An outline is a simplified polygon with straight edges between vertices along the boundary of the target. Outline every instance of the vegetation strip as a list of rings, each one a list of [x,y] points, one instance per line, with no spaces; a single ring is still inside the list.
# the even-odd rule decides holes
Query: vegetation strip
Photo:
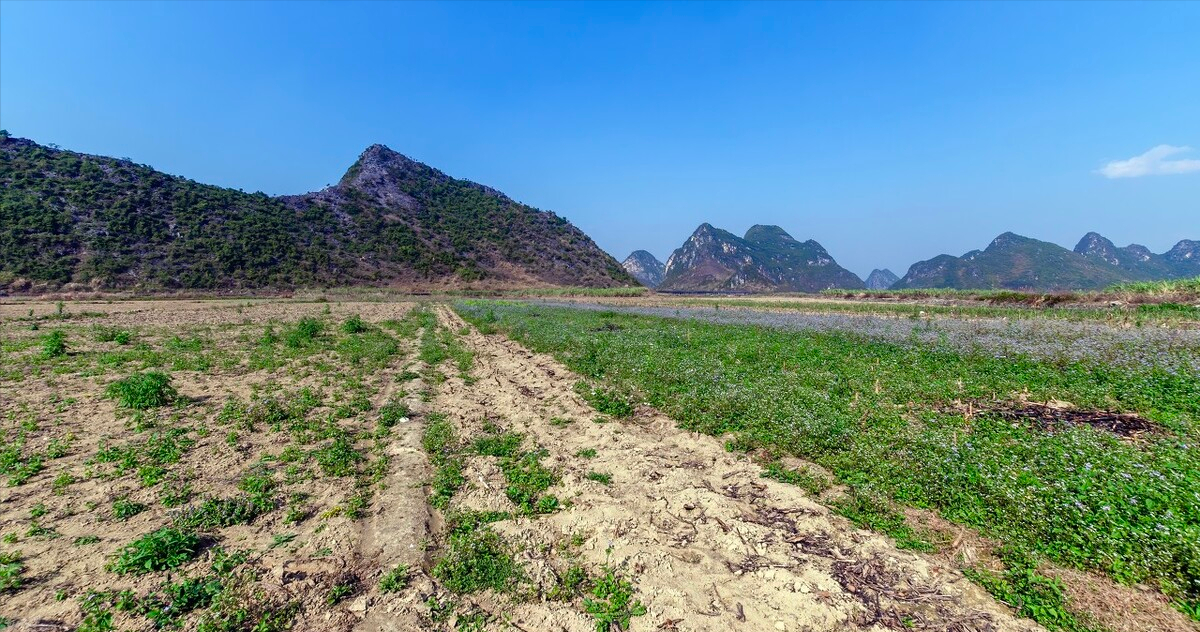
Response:
[[[572,369],[633,401],[645,401],[676,418],[686,428],[716,434],[733,433],[733,447],[779,456],[794,454],[821,464],[854,489],[854,503],[842,511],[866,523],[898,524],[886,518],[890,501],[937,510],[944,517],[976,528],[1011,545],[1067,565],[1102,570],[1122,582],[1156,584],[1186,611],[1200,599],[1200,479],[1200,452],[1196,447],[1200,409],[1200,376],[1155,366],[1119,367],[1098,362],[1052,363],[1018,356],[1003,358],[912,343],[882,342],[843,332],[792,332],[592,311],[474,301],[457,304],[458,312],[487,331],[500,330],[536,351],[552,353]],[[1080,408],[1140,414],[1166,431],[1130,442],[1101,429],[1073,425],[1053,431],[979,410],[973,413],[947,412],[950,402],[969,400],[1067,401]]]

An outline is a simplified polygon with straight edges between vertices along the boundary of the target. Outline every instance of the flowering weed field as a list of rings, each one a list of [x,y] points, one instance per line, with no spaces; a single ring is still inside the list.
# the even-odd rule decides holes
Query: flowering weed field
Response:
[[[724,322],[707,322],[670,308],[636,308],[643,313],[489,301],[462,301],[455,308],[483,331],[500,331],[536,351],[551,353],[610,397],[648,403],[675,418],[684,428],[729,437],[729,447],[763,456],[775,476],[811,484],[821,476],[782,469],[777,458],[799,456],[832,471],[837,481],[816,481],[814,492],[835,482],[851,490],[837,502],[844,516],[897,537],[897,543],[919,549],[934,546],[900,517],[897,506],[924,508],[1004,543],[1007,560],[1048,560],[1060,565],[1102,572],[1122,583],[1156,585],[1183,611],[1196,619],[1200,593],[1200,338],[1195,331],[1160,328],[1122,329],[1060,321],[1025,323],[917,322],[894,319],[889,323],[848,316],[832,321],[773,323],[776,313],[701,309]],[[1095,413],[1100,418],[1123,412],[1149,429],[1128,435],[1101,425],[1047,420],[1005,413],[1033,402]],[[979,581],[999,596],[1021,587],[984,570]],[[1076,623],[1045,622],[1050,628],[1081,629]]]

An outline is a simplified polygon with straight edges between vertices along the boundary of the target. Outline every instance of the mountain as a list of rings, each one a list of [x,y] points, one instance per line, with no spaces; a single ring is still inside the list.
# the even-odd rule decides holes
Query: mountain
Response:
[[[872,290],[883,290],[890,289],[900,278],[889,269],[874,269],[867,278],[865,282],[866,288]]]
[[[1107,239],[1095,233],[1087,234],[1072,251],[1055,244],[1021,236],[1008,232],[997,237],[982,251],[975,250],[958,257],[943,255],[914,264],[893,289],[937,288],[978,289],[1013,289],[1045,291],[1099,289],[1123,281],[1179,278],[1200,275],[1200,267],[1195,264],[1198,250],[1196,242],[1182,241],[1168,253],[1158,256],[1142,246],[1135,245],[1119,248]]]
[[[643,285],[654,288],[662,282],[665,265],[650,253],[644,250],[637,250],[630,254],[621,264],[625,271]]]
[[[336,185],[315,193],[277,197],[201,184],[125,160],[64,151],[0,134],[0,287],[18,290],[66,287],[166,289],[283,288],[344,285],[458,285],[479,280],[494,286],[565,285],[612,286],[632,284],[634,280],[587,236],[560,216],[516,202],[494,189],[452,177],[380,145],[369,146]]]
[[[858,277],[838,265],[819,243],[812,241],[798,242],[778,226],[753,225],[742,238],[704,222],[668,260],[659,289],[679,291],[721,291],[725,290],[813,292],[831,288],[864,288],[863,283]]]
[[[1130,280],[1152,280],[1190,277],[1200,275],[1200,241],[1182,240],[1166,253],[1160,255],[1152,252],[1144,246],[1133,244],[1123,247],[1116,247],[1113,242],[1095,232],[1088,232],[1075,247],[1075,252],[1105,263],[1126,273]]]

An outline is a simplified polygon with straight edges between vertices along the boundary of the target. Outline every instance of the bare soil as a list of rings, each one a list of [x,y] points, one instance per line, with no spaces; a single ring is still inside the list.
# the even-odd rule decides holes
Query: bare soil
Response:
[[[253,369],[243,352],[268,323],[285,324],[309,315],[335,325],[355,313],[373,324],[404,317],[412,303],[188,300],[68,304],[71,353],[82,356],[112,347],[84,336],[92,325],[132,328],[140,341],[157,348],[174,335],[206,331],[229,360],[205,370],[170,371],[184,404],[147,415],[162,426],[191,427],[196,441],[159,487],[148,487],[93,460],[101,447],[145,439],[129,414],[101,395],[105,385],[129,371],[60,370],[30,359],[38,350],[29,343],[54,325],[30,332],[27,317],[54,314],[53,303],[0,303],[0,332],[14,350],[0,356],[0,363],[32,368],[22,380],[0,379],[0,412],[7,441],[32,417],[26,450],[44,450],[54,438],[71,437],[69,452],[20,485],[0,487],[0,534],[8,536],[0,552],[19,550],[25,567],[21,587],[0,593],[0,614],[21,630],[69,630],[82,622],[81,600],[90,591],[152,592],[168,581],[204,573],[216,548],[251,550],[252,579],[241,588],[248,611],[259,613],[295,608],[291,629],[363,631],[450,629],[454,619],[435,620],[430,600],[455,599],[460,613],[482,613],[485,630],[590,631],[597,628],[579,598],[554,601],[547,594],[572,564],[594,572],[607,567],[630,579],[647,614],[633,618],[630,630],[1039,630],[961,575],[962,548],[986,555],[987,543],[951,534],[953,554],[920,555],[900,550],[886,537],[858,529],[797,487],[765,478],[749,456],[726,451],[718,439],[681,430],[668,417],[644,405],[628,420],[605,419],[572,391],[579,378],[551,358],[496,335],[484,336],[444,307],[435,307],[440,326],[454,332],[475,357],[468,376],[420,362],[418,338],[399,339],[400,351],[383,368],[362,373],[331,350],[290,360],[275,368]],[[388,465],[361,517],[353,520],[340,511],[356,488],[354,478],[325,476],[310,462],[308,476],[283,483],[287,494],[305,493],[306,519],[289,524],[283,506],[252,521],[210,533],[205,554],[172,572],[119,576],[104,567],[121,546],[170,522],[182,509],[161,506],[165,486],[191,484],[196,498],[235,496],[239,480],[259,463],[274,464],[291,444],[287,433],[228,428],[219,422],[222,407],[229,398],[250,402],[268,392],[287,399],[307,385],[332,397],[311,415],[329,414],[342,380],[360,375],[370,396],[370,411],[338,421],[366,454],[378,410],[388,401],[402,401],[411,412],[382,442]],[[528,584],[519,592],[450,596],[431,572],[445,544],[444,514],[427,503],[432,468],[420,442],[428,414],[444,413],[464,438],[480,434],[485,424],[524,434],[525,445],[546,449],[545,463],[561,477],[551,490],[564,504],[557,512],[498,521],[491,526],[513,544]],[[515,512],[495,457],[475,456],[466,463],[467,484],[452,500],[451,508]],[[1162,604],[1136,602],[1158,622],[1120,626],[1120,609],[1101,603],[1091,604],[1113,630],[1169,630],[1185,618]],[[377,587],[382,575],[400,564],[413,569],[405,589],[386,594]],[[111,506],[119,497],[145,504],[148,509],[124,521],[113,518]],[[1133,600],[1140,593],[1107,583],[1100,592],[1078,592],[1081,604],[1097,593]],[[154,629],[148,619],[117,612],[118,629]],[[330,605],[329,591],[338,584],[353,585],[352,595]],[[1069,588],[1103,580],[1061,572]],[[962,530],[931,517],[928,524],[951,533]],[[75,481],[57,490],[53,482],[65,473]],[[32,535],[35,524],[53,529],[54,536]],[[593,472],[611,476],[609,484],[588,477]],[[196,629],[194,616],[183,621],[183,629]],[[281,482],[291,474],[272,464]],[[75,545],[85,535],[97,542]]]

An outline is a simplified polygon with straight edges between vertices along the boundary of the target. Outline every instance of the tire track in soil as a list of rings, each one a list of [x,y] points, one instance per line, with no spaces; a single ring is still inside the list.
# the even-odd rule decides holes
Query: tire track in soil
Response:
[[[461,339],[476,355],[470,386],[454,376],[441,385],[432,409],[445,413],[463,429],[479,428],[485,419],[521,433],[551,453],[545,462],[559,472],[563,480],[549,491],[571,506],[550,515],[499,522],[493,527],[523,549],[518,556],[535,584],[545,589],[565,564],[550,551],[576,533],[585,536],[580,557],[594,573],[606,561],[632,580],[649,613],[633,620],[631,630],[945,630],[949,631],[1040,630],[1036,624],[1018,618],[958,572],[912,553],[898,550],[886,537],[860,530],[811,499],[799,488],[760,477],[761,470],[745,457],[727,452],[716,438],[680,430],[670,418],[644,406],[627,422],[593,423],[598,414],[571,390],[578,377],[547,355],[535,354],[500,335],[485,336],[473,329]],[[576,605],[484,594],[473,601],[522,631],[594,631],[594,622]],[[453,508],[510,509],[495,464],[479,456],[468,463],[468,485],[454,498]],[[467,325],[449,307],[438,308],[439,320],[454,331]],[[589,470],[612,474],[609,486],[585,478]],[[588,447],[598,454],[589,459],[575,455]],[[556,417],[574,421],[559,427],[549,422]],[[501,622],[488,629],[512,629]]]

